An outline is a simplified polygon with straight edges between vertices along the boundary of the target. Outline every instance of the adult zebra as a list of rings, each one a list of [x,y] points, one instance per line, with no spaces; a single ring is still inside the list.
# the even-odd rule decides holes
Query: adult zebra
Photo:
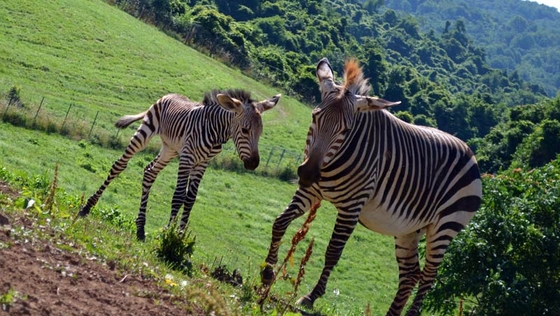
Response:
[[[214,90],[205,94],[202,103],[191,101],[187,97],[176,94],[169,94],[162,97],[147,110],[139,114],[124,116],[115,123],[118,128],[124,128],[136,121],[143,119],[142,123],[132,137],[122,156],[114,162],[107,178],[97,191],[89,198],[86,204],[79,212],[79,216],[87,216],[106,188],[127,166],[128,161],[139,151],[143,149],[154,135],[159,135],[162,141],[162,147],[155,159],[146,166],[144,170],[140,208],[136,222],[138,240],[145,240],[146,210],[150,189],[158,174],[172,159],[179,155],[179,163],[177,185],[173,195],[170,222],[175,219],[182,205],[184,205],[180,226],[184,230],[197,195],[198,187],[207,167],[209,160],[222,151],[222,144],[232,138],[240,158],[244,163],[245,169],[254,170],[259,164],[258,141],[263,129],[261,114],[275,106],[280,98],[280,94],[260,102],[253,101],[249,92],[239,89],[222,91]]]
[[[327,200],[336,206],[338,213],[333,232],[325,254],[325,265],[318,282],[310,293],[302,297],[298,302],[311,308],[315,300],[324,294],[329,275],[341,256],[344,246],[358,222],[370,230],[395,237],[396,258],[399,266],[399,289],[386,315],[400,315],[413,289],[420,280],[417,293],[407,315],[418,315],[425,295],[432,286],[437,269],[450,242],[470,220],[479,207],[482,194],[480,175],[474,155],[465,143],[450,135],[436,129],[412,125],[399,120],[384,108],[400,103],[367,96],[370,87],[356,61],[346,61],[343,86],[335,84],[333,72],[326,57],[318,63],[317,73],[322,99],[312,113],[312,120],[307,137],[304,163],[298,167],[299,186],[287,208],[275,220],[272,230],[272,239],[262,276],[263,284],[269,284],[274,276],[273,265],[277,263],[280,242],[289,224],[307,211],[320,200]],[[418,258],[418,243],[425,233],[426,237],[425,268],[421,271]]]

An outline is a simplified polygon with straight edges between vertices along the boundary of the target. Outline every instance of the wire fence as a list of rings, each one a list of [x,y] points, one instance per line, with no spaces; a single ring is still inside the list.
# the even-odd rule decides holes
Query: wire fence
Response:
[[[93,144],[112,149],[124,149],[127,145],[137,126],[128,128],[124,130],[117,129],[113,124],[121,116],[113,111],[93,110],[88,106],[72,103],[65,107],[50,105],[47,97],[42,97],[37,103],[27,102],[23,104],[18,97],[11,97],[7,94],[0,103],[0,119],[13,125],[35,130],[39,130],[49,133],[57,133],[75,140],[87,140]],[[294,172],[303,159],[303,151],[297,152],[277,146],[268,146],[261,143],[259,149],[261,157],[260,170],[255,172],[267,176],[278,177],[284,180],[292,180],[297,177]],[[213,159],[210,166],[237,171],[243,171],[242,162],[237,158],[237,153],[233,141],[228,141],[223,147],[222,153]],[[156,155],[161,145],[160,138],[153,138],[145,150]]]

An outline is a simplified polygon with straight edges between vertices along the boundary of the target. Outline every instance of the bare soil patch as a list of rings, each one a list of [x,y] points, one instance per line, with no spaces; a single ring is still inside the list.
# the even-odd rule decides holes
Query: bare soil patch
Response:
[[[23,213],[8,216],[0,210],[0,303],[7,300],[7,294],[12,298],[0,305],[0,315],[180,315],[193,314],[193,307],[189,308],[178,298],[159,286],[153,281],[143,279],[137,275],[116,271],[114,263],[105,263],[97,259],[82,256],[77,249],[73,251],[60,249],[53,241],[38,238],[32,234],[28,236],[14,235],[13,227],[23,227],[27,230],[37,229],[35,223]],[[0,191],[5,195],[18,195],[4,183],[0,183]],[[194,313],[195,315],[203,315],[202,311]]]

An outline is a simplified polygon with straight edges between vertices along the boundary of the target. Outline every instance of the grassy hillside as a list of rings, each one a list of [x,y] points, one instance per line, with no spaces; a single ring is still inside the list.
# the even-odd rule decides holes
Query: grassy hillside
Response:
[[[159,31],[100,1],[51,1],[47,3],[32,0],[16,1],[8,0],[0,4],[0,27],[4,30],[0,42],[0,93],[4,94],[13,86],[19,86],[24,104],[39,104],[41,98],[45,96],[45,104],[42,110],[56,113],[59,117],[64,116],[70,104],[75,106],[69,116],[92,121],[99,110],[98,124],[115,132],[112,123],[123,114],[142,111],[163,95],[171,92],[182,93],[194,100],[201,100],[204,93],[212,89],[241,88],[251,91],[256,99],[268,98],[280,92],[241,75],[238,70],[231,69],[167,36],[162,35]],[[301,151],[310,116],[309,110],[285,95],[280,102],[280,109],[267,113],[264,117],[266,124],[263,141],[266,146],[281,143],[289,149]]]
[[[74,104],[71,113],[76,120],[92,118],[99,111],[98,125],[113,132],[112,123],[120,115],[142,111],[164,93],[179,92],[198,100],[205,91],[215,88],[246,88],[258,99],[269,97],[279,92],[243,76],[238,72],[202,55],[101,1],[54,0],[50,1],[8,0],[0,3],[0,27],[4,30],[0,42],[0,92],[5,93],[14,86],[20,87],[23,104],[28,107],[37,106],[43,96],[46,102],[42,109],[63,117],[70,104]],[[194,262],[210,263],[220,257],[230,268],[240,268],[245,278],[256,282],[259,264],[263,262],[268,246],[272,221],[290,201],[295,185],[246,173],[242,174],[210,169],[203,179],[191,218],[191,228],[198,239]],[[101,184],[112,162],[121,154],[121,150],[109,150],[55,135],[14,127],[3,122],[0,126],[0,167],[27,174],[52,174],[56,163],[60,165],[59,186],[71,194],[88,196]],[[347,247],[340,264],[331,277],[327,294],[316,306],[327,314],[362,314],[367,303],[371,303],[373,315],[386,312],[396,290],[397,274],[391,238],[371,233],[359,226]],[[264,114],[265,131],[261,139],[264,146],[279,146],[296,151],[302,150],[309,119],[309,108],[284,95],[277,109]],[[109,188],[99,203],[100,208],[116,208],[126,216],[134,218],[139,203],[141,174],[143,168],[153,157],[140,154],[129,164],[129,168]],[[173,163],[163,171],[155,184],[151,194],[147,227],[148,239],[152,238],[154,230],[166,225],[177,165]],[[322,266],[324,252],[335,217],[334,209],[325,202],[308,236],[317,238],[316,245],[301,292],[308,291],[314,283]],[[286,238],[286,244],[280,254],[286,254],[288,240],[302,221],[295,222]],[[281,294],[290,289],[287,281],[274,290]]]

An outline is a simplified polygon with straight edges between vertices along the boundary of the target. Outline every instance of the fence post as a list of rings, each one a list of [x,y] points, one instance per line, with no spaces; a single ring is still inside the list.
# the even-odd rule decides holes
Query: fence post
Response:
[[[13,97],[11,97],[6,107],[6,109],[4,113],[3,112],[3,117],[5,117],[5,115],[6,115],[9,108],[13,100]]]
[[[279,162],[278,160],[277,168],[279,167],[284,155],[286,151],[287,150],[283,149],[281,154],[280,157]]]
[[[97,112],[91,128],[88,135],[88,140],[91,136],[91,134],[96,122],[99,112],[98,110]]]
[[[273,153],[274,149],[274,147],[270,150],[269,155],[266,163],[266,167],[268,167],[269,163]]]
[[[36,124],[36,119],[40,111],[44,101],[45,97],[42,97],[42,99],[40,103],[39,107],[34,117],[33,124],[34,127]]]
[[[60,131],[62,132],[64,128],[69,112],[73,104],[70,104],[68,109],[67,110],[65,117],[65,118],[61,127],[61,130]]]

